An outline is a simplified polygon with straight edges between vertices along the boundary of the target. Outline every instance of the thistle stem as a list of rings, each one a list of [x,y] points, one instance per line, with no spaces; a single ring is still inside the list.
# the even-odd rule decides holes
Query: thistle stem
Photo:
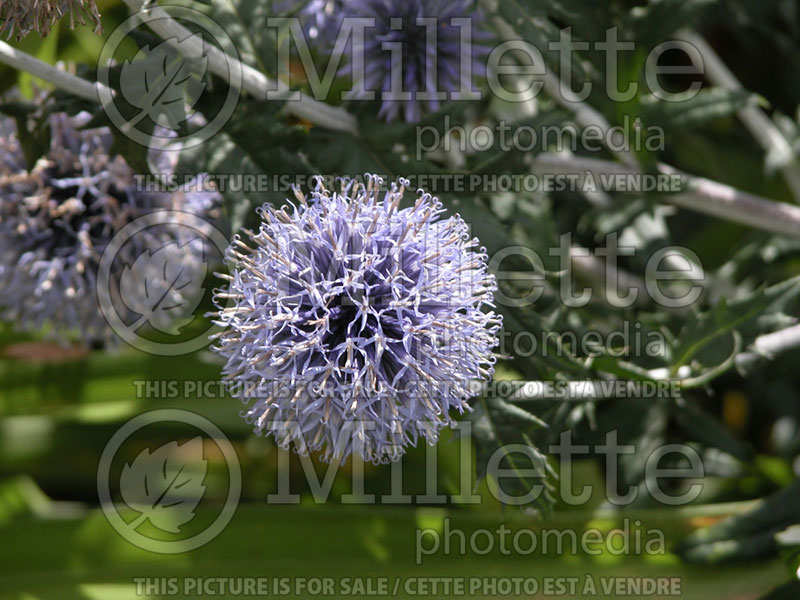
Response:
[[[686,193],[663,196],[664,202],[705,214],[721,218],[789,237],[800,238],[800,209],[791,205],[768,200],[707,179],[681,174],[670,166],[662,164],[658,167],[664,174],[680,174],[689,189]],[[548,155],[539,155],[533,169],[549,173],[553,170],[569,173],[590,171],[595,176],[602,174],[642,174],[635,159],[629,152],[617,152],[617,156],[624,164],[594,159]],[[603,116],[586,103],[568,97],[569,91],[563,89],[557,76],[548,71],[544,78],[544,88],[554,100],[574,113],[576,119],[583,127],[594,126],[607,133],[610,126]],[[508,23],[500,17],[493,17],[492,22],[499,35],[506,40],[517,40],[521,38]],[[490,0],[482,0],[482,4],[490,11]]]
[[[142,0],[123,0],[133,12],[147,11],[153,18],[147,22],[148,26],[164,40],[179,40],[184,41],[177,49],[187,56],[196,57],[205,55],[208,59],[209,69],[235,87],[239,86],[258,99],[266,101],[268,90],[275,90],[288,96],[291,90],[286,84],[278,80],[273,80],[254,68],[227,54],[218,48],[210,45],[204,45],[200,39],[191,39],[191,32],[180,24],[159,6],[149,5],[143,8],[146,3]],[[358,123],[356,118],[341,108],[332,106],[299,93],[299,99],[286,99],[286,109],[290,114],[326,129],[346,132],[358,136]]]
[[[61,69],[48,64],[41,60],[11,46],[0,39],[0,61],[18,70],[23,71],[52,84],[81,98],[95,102],[99,102],[99,89],[104,86],[99,83],[86,80],[69,73]]]
[[[750,347],[748,351],[740,354],[736,357],[735,364],[741,369],[749,369],[756,365],[763,359],[773,359],[781,353],[795,349],[800,348],[800,325],[796,325],[775,332],[759,336]]]
[[[748,366],[757,361],[759,357],[773,358],[779,354],[800,347],[800,324],[758,337],[751,347],[751,352],[739,353],[741,337],[736,331],[736,349],[729,359],[718,368],[695,378],[675,378],[675,381],[685,388],[697,387],[708,383],[715,377],[730,368],[734,363],[741,366]],[[513,402],[543,400],[566,397],[571,400],[582,400],[591,399],[602,400],[616,397],[615,386],[603,381],[579,380],[567,383],[566,389],[557,390],[544,381],[529,381],[522,383],[508,400]],[[666,369],[656,375],[656,371],[649,371],[650,375],[660,380],[671,379]],[[484,387],[476,387],[476,391],[485,392]]]
[[[583,127],[596,127],[601,131],[605,133],[610,130],[610,125],[604,116],[588,104],[580,99],[565,86],[561,86],[558,76],[547,70],[542,80],[545,92],[556,102],[573,113],[576,121]],[[491,19],[492,25],[502,39],[509,41],[523,39],[502,17],[496,16]],[[638,164],[634,156],[627,150],[613,152],[625,164],[633,168]],[[512,50],[511,53],[524,65],[528,57],[522,50]],[[489,0],[480,0],[486,12],[490,14],[495,11]]]
[[[608,276],[612,273],[610,264],[605,260],[600,259],[593,255],[591,251],[576,245],[570,247],[570,258],[575,271],[588,280],[603,286],[607,285]],[[648,304],[649,299],[644,280],[638,276],[617,267],[614,271],[620,288],[625,290],[636,289],[637,293],[635,305],[640,307]]]
[[[696,212],[716,217],[772,233],[800,239],[800,208],[786,203],[772,201],[717,182],[683,173],[665,164],[659,164],[660,173],[679,176],[685,185],[685,191],[677,194],[663,195],[660,201]],[[537,157],[533,167],[535,172],[543,174],[563,173],[584,175],[589,173],[600,181],[604,177],[619,175],[640,175],[643,171],[616,162],[582,157],[567,157],[545,154]]]
[[[791,327],[757,337],[753,345],[753,348],[764,355],[771,356],[800,347],[800,325],[796,325]]]
[[[777,165],[781,172],[796,201],[800,203],[800,165],[787,139],[765,112],[757,106],[746,106],[738,111],[739,118],[768,155],[770,163]],[[710,82],[719,87],[735,92],[746,90],[705,39],[693,31],[684,29],[678,32],[678,37],[694,46],[702,56],[704,72]]]

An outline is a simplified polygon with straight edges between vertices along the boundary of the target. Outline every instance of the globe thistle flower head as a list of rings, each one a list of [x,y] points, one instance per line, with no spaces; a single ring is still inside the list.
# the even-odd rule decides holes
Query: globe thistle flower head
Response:
[[[81,25],[85,25],[84,14],[90,17],[95,26],[94,33],[100,33],[102,29],[98,10],[93,0],[3,0],[0,4],[0,34],[6,33],[9,37],[16,30],[17,39],[21,39],[33,31],[37,31],[43,37],[47,35],[54,24],[69,13],[70,27],[74,29],[76,21]]]
[[[344,5],[343,12],[344,17],[374,18],[375,25],[365,29],[363,45],[357,42],[352,51],[362,54],[365,65],[363,76],[349,63],[342,68],[342,73],[354,77],[353,99],[367,99],[374,94],[383,94],[379,117],[391,121],[401,118],[408,122],[418,122],[424,113],[438,110],[443,102],[442,94],[472,90],[472,77],[485,73],[485,65],[481,58],[487,54],[487,47],[481,43],[488,37],[480,28],[483,14],[473,8],[472,0],[355,0]],[[401,91],[402,97],[387,97],[389,91]]]
[[[144,191],[137,187],[133,172],[122,157],[111,155],[112,134],[107,128],[82,129],[92,117],[86,112],[72,117],[64,113],[54,113],[47,118],[51,132],[50,150],[32,167],[27,167],[16,128],[10,119],[0,120],[0,284],[0,316],[23,330],[49,329],[49,333],[63,341],[77,341],[87,346],[115,343],[116,338],[99,308],[96,289],[97,271],[103,251],[117,233],[135,219],[156,210],[170,209],[201,215],[204,199],[219,197],[216,193],[197,192],[194,185],[174,192]],[[135,262],[142,253],[164,247],[171,243],[178,247],[188,242],[176,228],[153,227],[134,237],[118,254],[111,279],[118,282],[121,270]],[[180,255],[182,260],[202,260],[188,250]],[[177,260],[178,252],[172,252],[172,260]]]
[[[451,408],[463,413],[475,391],[470,381],[491,378],[500,319],[492,310],[495,280],[487,271],[487,255],[468,234],[467,225],[457,214],[446,218],[440,201],[420,190],[412,207],[400,208],[407,182],[401,179],[382,192],[380,178],[368,177],[365,184],[342,180],[340,191],[329,191],[320,182],[308,198],[298,193],[296,203],[277,210],[265,204],[259,212],[262,222],[257,232],[248,232],[249,242],[236,237],[228,252],[229,272],[227,288],[217,291],[216,323],[224,328],[213,348],[227,360],[223,372],[234,394],[249,406],[242,412],[258,433],[270,433],[281,446],[303,453],[320,450],[323,460],[341,460],[354,452],[372,462],[394,460],[421,436],[433,444],[443,426],[452,425]]]

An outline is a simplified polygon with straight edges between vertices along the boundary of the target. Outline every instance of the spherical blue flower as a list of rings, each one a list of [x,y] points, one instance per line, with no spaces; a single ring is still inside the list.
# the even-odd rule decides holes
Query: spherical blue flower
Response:
[[[363,56],[365,67],[363,75],[357,72],[352,61],[343,68],[342,73],[353,76],[353,98],[358,99],[368,98],[372,92],[383,98],[379,117],[392,121],[402,117],[407,122],[419,121],[424,111],[438,111],[443,101],[440,95],[472,90],[472,76],[485,73],[485,64],[479,59],[486,54],[486,47],[480,44],[487,36],[478,27],[482,20],[481,13],[474,9],[472,0],[354,0],[345,4],[342,13],[344,17],[374,18],[375,25],[365,29],[363,44],[355,43],[352,50]],[[389,98],[385,96],[391,89],[410,95],[410,98]],[[401,79],[402,86],[398,86],[397,76]]]
[[[400,208],[407,183],[402,180],[381,192],[381,179],[369,176],[365,184],[343,180],[340,191],[328,191],[320,182],[308,199],[297,192],[297,204],[276,210],[266,204],[259,211],[263,221],[257,232],[248,232],[249,244],[236,237],[228,252],[229,272],[227,288],[217,291],[216,322],[224,328],[213,348],[227,360],[223,372],[234,394],[250,405],[243,413],[259,433],[271,433],[282,447],[293,445],[299,453],[322,450],[324,460],[342,460],[353,451],[374,462],[397,459],[421,435],[432,444],[443,426],[452,425],[451,408],[463,413],[476,390],[470,383],[491,377],[501,318],[491,311],[496,280],[487,272],[487,257],[458,215],[443,218],[444,209],[438,199],[420,191],[412,207]]]
[[[135,219],[156,210],[170,209],[212,218],[220,196],[191,185],[174,192],[146,191],[136,184],[134,173],[121,156],[111,154],[112,135],[108,128],[83,129],[91,117],[87,112],[71,117],[64,113],[54,113],[48,119],[51,135],[50,150],[30,169],[26,164],[18,133],[12,119],[0,119],[0,317],[22,329],[37,330],[46,327],[55,337],[88,345],[113,343],[117,340],[98,306],[96,283],[100,259],[107,245],[120,230]],[[119,282],[121,272],[145,252],[191,243],[191,252],[170,252],[174,260],[203,261],[202,249],[177,228],[152,227],[133,238],[118,252],[111,281]],[[152,155],[163,167],[173,158],[162,151]],[[125,297],[120,305],[124,309]]]

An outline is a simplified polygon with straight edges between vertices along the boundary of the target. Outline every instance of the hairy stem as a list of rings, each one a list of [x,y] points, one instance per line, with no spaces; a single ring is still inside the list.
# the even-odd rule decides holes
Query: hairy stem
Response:
[[[683,173],[665,164],[661,164],[657,167],[662,174],[678,176],[685,187],[682,193],[662,195],[660,201],[696,212],[716,217],[772,233],[800,239],[800,208],[786,203],[772,201],[711,180]],[[583,177],[589,172],[599,185],[605,177],[639,175],[643,171],[614,162],[586,157],[568,157],[547,154],[538,156],[534,164],[534,171],[541,174],[577,174]]]

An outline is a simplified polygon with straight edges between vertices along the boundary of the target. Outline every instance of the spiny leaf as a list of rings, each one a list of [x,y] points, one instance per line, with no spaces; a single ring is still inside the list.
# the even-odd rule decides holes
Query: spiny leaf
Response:
[[[721,422],[691,402],[687,402],[681,405],[673,404],[672,409],[673,418],[686,432],[688,439],[694,440],[708,447],[716,448],[725,452],[745,463],[752,461],[754,452],[733,436],[733,435]]]
[[[705,346],[730,331],[740,327],[761,313],[784,295],[794,293],[800,285],[800,276],[768,288],[762,288],[742,298],[729,302],[724,298],[711,310],[700,315],[692,314],[680,333],[674,352],[675,359],[674,368],[687,364]]]
[[[771,554],[777,549],[774,535],[789,525],[800,521],[800,505],[796,502],[800,494],[800,482],[795,482],[764,500],[759,501],[753,509],[742,514],[733,516],[695,532],[686,538],[677,549],[678,554],[693,562],[715,563]]]
[[[482,479],[492,474],[489,461],[494,461],[499,469],[514,471],[516,478],[503,473],[502,481],[498,479],[497,484],[507,495],[517,497],[531,497],[531,502],[544,513],[548,514],[554,501],[550,479],[555,477],[555,473],[547,462],[546,456],[537,449],[531,438],[533,432],[546,426],[538,417],[514,405],[497,398],[481,397],[474,411],[466,418],[473,423],[473,434],[476,450],[476,467],[478,478]],[[514,446],[526,447],[527,456],[515,450]],[[536,486],[542,486],[542,492],[535,497]],[[537,471],[537,476],[529,476],[530,471]]]

